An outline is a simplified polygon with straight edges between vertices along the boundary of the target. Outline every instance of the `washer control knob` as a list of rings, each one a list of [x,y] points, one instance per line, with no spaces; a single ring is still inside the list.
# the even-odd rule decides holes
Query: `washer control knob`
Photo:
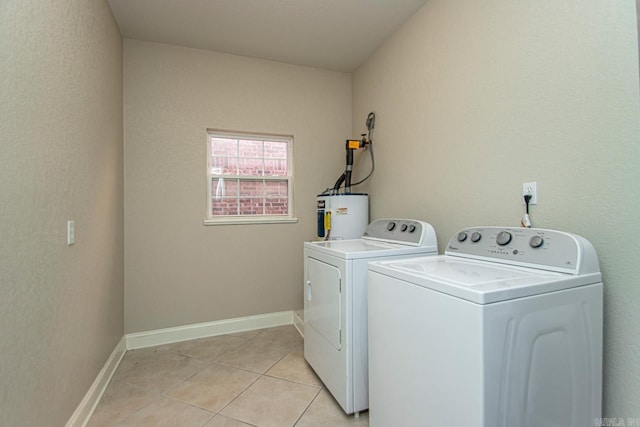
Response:
[[[402,232],[406,232],[406,231],[408,228],[407,224],[402,224],[401,229]]]
[[[416,226],[412,224],[413,225],[409,225],[409,233],[412,233],[416,231]]]
[[[475,243],[481,240],[482,236],[479,232],[473,232],[471,236],[471,241]]]
[[[395,229],[396,225],[396,223],[392,221],[391,221],[387,224],[386,229],[387,231],[391,231]]]
[[[529,244],[532,248],[538,248],[542,246],[544,242],[544,240],[541,236],[535,235],[537,236],[534,236],[530,239]]]
[[[496,238],[496,241],[498,245],[502,246],[506,245],[511,242],[512,238],[512,234],[506,231],[502,231],[500,232],[499,232]]]
[[[463,232],[460,232],[457,237],[458,242],[463,242],[468,238],[467,233]]]

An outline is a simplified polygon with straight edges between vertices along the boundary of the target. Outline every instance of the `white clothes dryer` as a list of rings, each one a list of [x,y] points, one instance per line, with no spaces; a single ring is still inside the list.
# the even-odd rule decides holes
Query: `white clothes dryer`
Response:
[[[346,413],[358,413],[368,408],[367,315],[367,263],[374,260],[397,259],[420,255],[437,255],[437,239],[433,227],[426,222],[409,219],[380,219],[369,223],[361,239],[304,242],[304,352],[305,358]]]
[[[582,427],[590,425],[601,415],[603,286],[596,252],[588,241],[576,235],[552,230],[501,227],[476,227],[463,230],[451,238],[443,256],[376,262],[369,264],[369,332],[370,404],[369,419],[371,427],[406,426],[529,427]]]

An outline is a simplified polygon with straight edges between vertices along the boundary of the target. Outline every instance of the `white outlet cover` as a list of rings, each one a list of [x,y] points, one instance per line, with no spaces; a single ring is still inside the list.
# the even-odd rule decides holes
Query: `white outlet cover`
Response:
[[[522,192],[523,202],[522,200],[523,205],[525,204],[524,200],[524,196],[527,194],[531,194],[532,196],[531,201],[530,199],[529,205],[536,205],[538,200],[537,199],[537,182],[529,182],[527,183],[523,183]]]

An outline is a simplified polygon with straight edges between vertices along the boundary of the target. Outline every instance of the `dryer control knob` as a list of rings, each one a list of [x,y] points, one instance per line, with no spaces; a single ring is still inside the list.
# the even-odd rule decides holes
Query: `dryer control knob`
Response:
[[[500,232],[499,232],[496,238],[496,241],[498,245],[502,246],[506,245],[511,242],[512,238],[512,234],[506,231],[502,231]]]
[[[532,248],[538,248],[542,246],[544,242],[544,239],[540,236],[536,236],[538,235],[534,236],[530,239],[529,244]]]
[[[473,232],[471,236],[471,241],[475,243],[481,240],[482,236],[479,232]]]
[[[386,229],[387,231],[391,231],[395,229],[396,225],[396,223],[392,221],[387,224]]]
[[[406,224],[402,224],[401,229],[402,232],[405,232],[407,230],[408,226]]]
[[[468,238],[467,233],[463,232],[460,232],[457,237],[458,242],[463,242]]]
[[[411,233],[415,232],[416,228],[416,226],[412,224],[412,225],[409,226],[409,233]]]

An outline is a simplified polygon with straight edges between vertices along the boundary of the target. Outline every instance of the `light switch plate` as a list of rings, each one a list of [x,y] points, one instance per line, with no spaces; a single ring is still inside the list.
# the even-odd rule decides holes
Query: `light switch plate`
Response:
[[[73,245],[75,242],[75,224],[73,220],[68,220],[67,223],[67,245]]]

